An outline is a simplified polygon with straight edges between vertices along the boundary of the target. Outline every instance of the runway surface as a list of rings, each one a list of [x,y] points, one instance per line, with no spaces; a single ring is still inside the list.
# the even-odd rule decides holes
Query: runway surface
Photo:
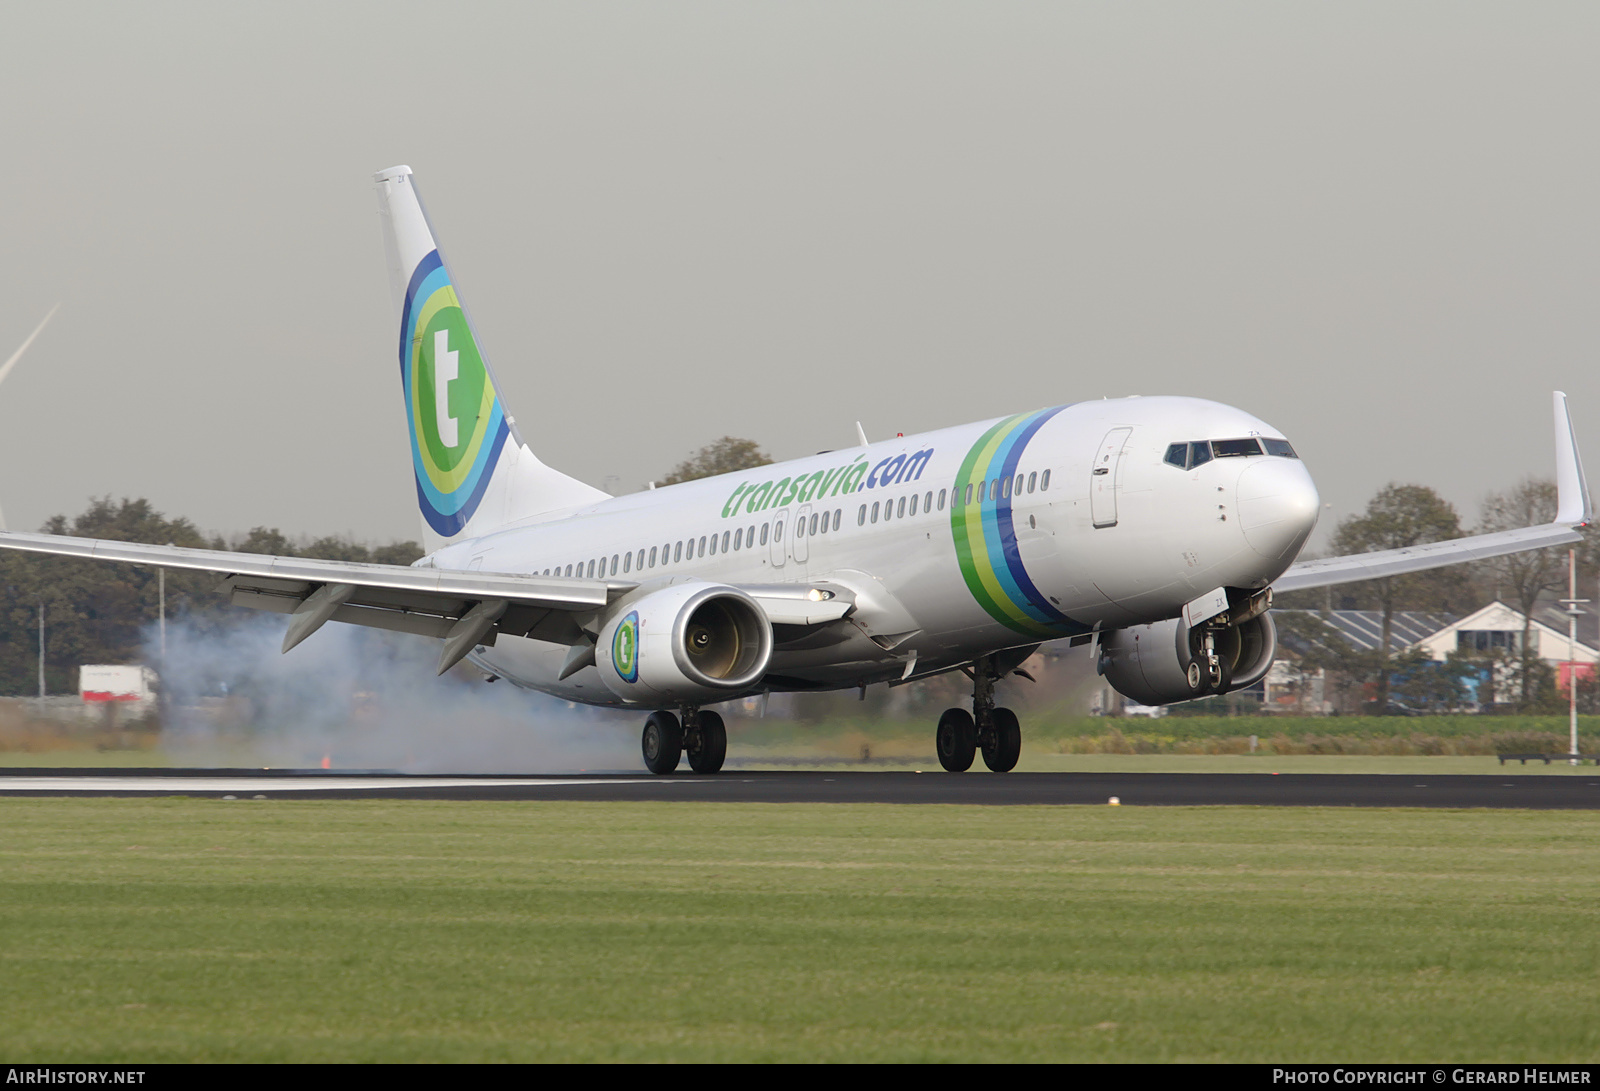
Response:
[[[1600,771],[1592,776],[1333,774],[1071,773],[960,774],[897,772],[726,772],[715,776],[611,774],[536,776],[450,776],[282,770],[66,769],[0,769],[0,796],[191,796],[221,798],[335,798],[812,803],[956,804],[975,805],[1106,805],[1113,796],[1124,806],[1228,805],[1560,809],[1600,809]]]

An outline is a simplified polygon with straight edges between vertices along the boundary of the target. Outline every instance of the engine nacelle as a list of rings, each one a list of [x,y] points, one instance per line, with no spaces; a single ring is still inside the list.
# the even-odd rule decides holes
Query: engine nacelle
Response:
[[[596,646],[596,666],[606,686],[621,699],[642,704],[701,703],[726,699],[757,684],[765,672],[772,653],[772,628],[766,614],[751,596],[733,587],[689,579],[616,605],[602,628]]]
[[[1276,629],[1269,613],[1263,612],[1238,625],[1212,630],[1215,650],[1224,671],[1220,686],[1214,683],[1201,652],[1201,631],[1191,629],[1181,618],[1117,630],[1102,638],[1098,670],[1121,695],[1143,704],[1159,705],[1243,689],[1263,679],[1273,663],[1277,646]]]

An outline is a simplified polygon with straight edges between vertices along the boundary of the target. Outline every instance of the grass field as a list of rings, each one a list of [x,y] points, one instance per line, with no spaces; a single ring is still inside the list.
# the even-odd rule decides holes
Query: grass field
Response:
[[[1592,815],[1573,813],[1240,809],[1041,808],[285,801],[9,799],[0,804],[0,1053],[9,1061],[759,1060],[1590,1061],[1600,1049],[1600,937],[1594,933],[1600,858]]]

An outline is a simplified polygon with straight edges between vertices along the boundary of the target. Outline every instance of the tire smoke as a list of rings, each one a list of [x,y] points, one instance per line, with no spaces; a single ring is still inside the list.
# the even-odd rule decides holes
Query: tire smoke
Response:
[[[146,661],[160,664],[162,747],[172,760],[188,765],[360,769],[440,773],[638,772],[637,715],[575,705],[505,683],[485,684],[482,673],[466,663],[436,678],[437,642],[414,636],[331,623],[286,655],[279,653],[285,620],[272,614],[169,619],[164,662],[154,630],[146,634]]]

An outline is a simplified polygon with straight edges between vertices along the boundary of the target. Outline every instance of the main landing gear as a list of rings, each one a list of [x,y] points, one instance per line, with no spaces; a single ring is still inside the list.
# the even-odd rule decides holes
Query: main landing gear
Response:
[[[964,772],[970,768],[980,749],[986,766],[993,772],[1009,772],[1015,767],[1020,755],[1021,736],[1019,719],[1011,709],[995,707],[993,690],[996,676],[991,658],[986,656],[975,661],[969,674],[974,683],[973,712],[969,713],[963,708],[949,708],[940,718],[936,733],[936,746],[941,766],[948,772]]]
[[[662,775],[675,771],[683,754],[687,752],[691,769],[697,774],[711,774],[720,771],[726,757],[727,737],[724,721],[718,713],[686,705],[681,720],[670,711],[658,710],[647,719],[641,741],[641,747],[646,768],[652,773]]]

